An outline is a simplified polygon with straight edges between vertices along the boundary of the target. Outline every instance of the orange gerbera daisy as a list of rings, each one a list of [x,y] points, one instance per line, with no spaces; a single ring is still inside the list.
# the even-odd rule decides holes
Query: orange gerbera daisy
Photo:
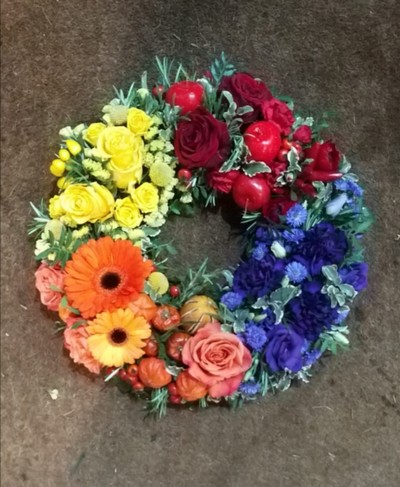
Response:
[[[125,307],[143,291],[145,280],[151,272],[153,264],[150,260],[144,260],[139,248],[134,246],[130,241],[122,240],[114,240],[108,236],[95,240],[91,240],[82,246],[73,254],[72,258],[67,264],[65,269],[66,275],[64,283],[64,288],[70,305],[78,309],[84,318],[90,318],[103,311],[111,311]]]
[[[151,327],[143,317],[135,316],[133,312],[129,309],[119,309],[113,312],[105,312],[98,314],[96,318],[88,323],[86,330],[89,335],[87,341],[89,349],[94,358],[104,366],[113,366],[118,367],[127,363],[132,364],[145,353],[143,349],[146,345],[146,339],[150,337],[151,333]]]

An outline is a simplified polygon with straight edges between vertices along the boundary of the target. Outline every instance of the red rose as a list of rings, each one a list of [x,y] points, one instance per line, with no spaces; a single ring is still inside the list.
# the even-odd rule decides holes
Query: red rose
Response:
[[[311,142],[312,136],[312,132],[311,128],[307,125],[302,125],[297,128],[293,134],[293,139],[299,142],[304,144],[308,144]]]
[[[206,180],[207,184],[212,188],[217,191],[224,193],[229,193],[235,180],[239,176],[240,172],[236,170],[232,170],[227,172],[221,172],[218,170],[207,171]]]
[[[310,148],[305,150],[304,155],[306,159],[312,159],[312,162],[304,166],[303,170],[298,177],[296,181],[296,187],[303,192],[315,197],[316,191],[312,184],[315,181],[329,182],[341,178],[342,174],[338,172],[340,160],[340,154],[336,147],[331,141],[322,143],[314,143]]]
[[[234,100],[238,107],[247,106],[251,106],[253,111],[245,114],[242,116],[244,123],[250,123],[260,118],[261,112],[261,107],[263,102],[272,98],[272,95],[267,86],[261,81],[246,73],[240,72],[230,76],[223,77],[219,87],[219,91],[229,91],[232,95]]]
[[[188,115],[189,120],[179,122],[175,135],[174,146],[176,155],[180,164],[188,168],[205,168],[209,169],[218,168],[227,158],[230,152],[231,143],[227,126],[224,122],[218,120],[210,113],[206,109],[199,107]]]
[[[266,120],[274,122],[280,127],[281,131],[284,135],[288,135],[293,124],[295,120],[292,112],[289,108],[286,103],[274,98],[263,102],[261,110],[264,118]]]

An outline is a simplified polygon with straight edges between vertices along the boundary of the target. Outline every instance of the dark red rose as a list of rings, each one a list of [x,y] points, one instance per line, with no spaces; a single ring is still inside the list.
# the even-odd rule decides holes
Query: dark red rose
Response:
[[[188,168],[203,168],[212,169],[220,167],[229,155],[231,143],[227,126],[224,122],[218,120],[202,106],[192,111],[188,116],[189,120],[179,122],[175,135],[174,146],[176,155],[180,164]]]
[[[308,144],[311,142],[312,136],[312,132],[311,128],[307,125],[302,125],[297,128],[293,134],[293,139],[299,142],[304,144]]]
[[[229,193],[235,180],[239,176],[240,172],[236,170],[232,170],[227,172],[221,172],[218,170],[207,171],[206,180],[207,184],[212,188],[217,191],[224,193]]]
[[[304,193],[305,193],[315,197],[316,191],[312,184],[315,181],[330,182],[340,178],[343,175],[338,171],[340,162],[340,154],[335,145],[331,142],[315,143],[308,149],[304,150],[304,157],[313,161],[304,166],[303,170],[298,177],[296,181],[296,187]]]
[[[244,123],[249,123],[261,118],[261,107],[263,102],[272,98],[272,95],[267,86],[261,81],[246,73],[240,72],[230,76],[223,77],[219,87],[219,91],[229,91],[232,95],[235,102],[239,107],[246,106],[251,106],[254,112],[250,112],[242,116]]]
[[[292,126],[295,120],[292,112],[289,108],[286,103],[274,98],[263,102],[261,109],[264,119],[276,123],[280,127],[281,131],[284,135],[289,135]]]
[[[290,190],[287,188],[279,188],[279,192],[272,196],[268,204],[263,207],[262,212],[264,217],[270,220],[275,223],[280,223],[280,216],[284,216],[292,206],[294,206],[296,202],[291,200],[290,195]]]

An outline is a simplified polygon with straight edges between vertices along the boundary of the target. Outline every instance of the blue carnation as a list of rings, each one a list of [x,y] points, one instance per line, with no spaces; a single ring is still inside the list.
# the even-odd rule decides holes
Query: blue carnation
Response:
[[[254,381],[254,379],[248,381],[241,384],[239,388],[239,391],[243,394],[249,396],[253,396],[257,394],[260,390],[260,385]]]
[[[228,292],[221,296],[221,303],[225,305],[229,310],[234,310],[239,307],[242,303],[244,298],[242,294],[241,293],[233,292]]]
[[[276,325],[271,331],[268,336],[268,343],[265,355],[265,359],[272,372],[277,372],[281,370],[288,370],[293,372],[297,372],[302,368],[303,364],[302,350],[305,342],[304,338],[288,328],[282,325]]]
[[[292,227],[299,227],[304,224],[307,218],[307,211],[304,207],[304,206],[298,203],[296,204],[290,208],[286,214],[286,220],[288,224]]]
[[[295,261],[288,264],[285,269],[286,273],[286,275],[289,279],[292,282],[296,284],[300,283],[308,277],[308,272],[306,267],[302,264],[298,262]]]
[[[283,238],[289,243],[298,243],[304,239],[305,235],[304,231],[299,229],[293,229],[289,230],[284,230],[282,233]]]
[[[320,274],[322,267],[326,265],[341,264],[348,250],[348,243],[345,233],[328,222],[323,222],[314,226],[305,234],[305,238],[295,246],[292,257],[297,261],[306,266],[311,276],[315,276]]]
[[[265,330],[261,327],[252,322],[247,324],[244,332],[244,336],[246,344],[254,351],[258,352],[262,350],[267,340],[267,334]]]

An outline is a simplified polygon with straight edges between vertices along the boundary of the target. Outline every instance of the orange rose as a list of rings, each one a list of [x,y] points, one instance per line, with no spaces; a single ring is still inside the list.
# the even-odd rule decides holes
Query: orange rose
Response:
[[[188,340],[184,346],[182,353],[182,360],[188,367],[188,371],[192,377],[196,379],[205,385],[209,386],[208,394],[212,397],[217,398],[230,395],[237,390],[243,378],[246,371],[250,368],[252,361],[251,353],[242,343],[236,335],[230,333],[222,332],[220,324],[209,323],[198,331],[195,335]]]
[[[129,307],[133,313],[137,316],[141,316],[147,320],[147,321],[151,321],[154,317],[157,311],[157,305],[153,301],[148,295],[144,293],[140,293],[137,298],[130,302]]]
[[[171,382],[172,378],[171,374],[168,373],[166,369],[165,362],[161,359],[153,357],[148,357],[141,360],[138,367],[138,373],[140,380],[144,386],[151,388],[160,388],[166,385]]]
[[[186,370],[180,373],[176,380],[176,386],[178,395],[187,401],[195,401],[200,399],[204,397],[207,393],[207,387],[201,382],[191,376],[189,372]]]
[[[46,306],[50,310],[57,311],[63,295],[64,280],[65,272],[58,266],[51,267],[44,263],[41,264],[35,273],[36,283],[35,281],[36,287],[40,293],[40,297],[42,304]]]

